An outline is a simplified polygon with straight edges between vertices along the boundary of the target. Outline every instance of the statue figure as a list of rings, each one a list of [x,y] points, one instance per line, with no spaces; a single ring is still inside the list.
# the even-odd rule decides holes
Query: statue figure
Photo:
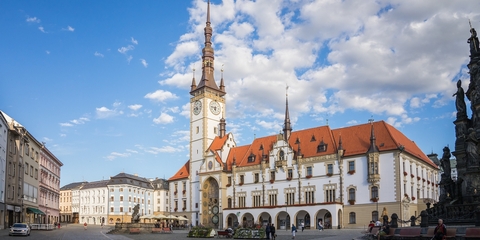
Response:
[[[383,216],[387,216],[388,219],[388,213],[386,207],[384,207],[381,215],[383,218]]]
[[[477,150],[477,146],[478,140],[477,140],[475,132],[473,128],[469,128],[468,131],[468,135],[466,141],[467,145],[466,149],[467,155],[467,163],[472,164],[476,163],[479,159],[479,154]]]
[[[456,96],[456,103],[457,115],[457,119],[462,119],[467,118],[466,111],[466,106],[464,98],[465,98],[465,94],[463,89],[461,86],[461,80],[458,80],[457,83],[457,92],[452,95],[455,96]]]
[[[470,45],[470,50],[471,56],[472,58],[480,52],[479,49],[479,42],[476,31],[474,28],[471,28],[470,30],[471,36],[467,41]]]
[[[445,174],[445,176],[447,179],[451,179],[451,170],[450,161],[451,153],[450,155],[450,150],[447,146],[443,148],[443,155],[441,160],[440,160],[442,168],[444,172],[442,175]]]
[[[140,218],[139,214],[140,216],[139,212],[140,204],[137,204],[133,209],[132,218],[132,222],[137,223],[139,222],[139,216]]]
[[[409,206],[411,201],[408,195],[409,194],[405,194],[403,200],[402,198],[403,214],[403,219],[401,220],[406,221],[406,219],[408,219],[410,214],[409,213]]]

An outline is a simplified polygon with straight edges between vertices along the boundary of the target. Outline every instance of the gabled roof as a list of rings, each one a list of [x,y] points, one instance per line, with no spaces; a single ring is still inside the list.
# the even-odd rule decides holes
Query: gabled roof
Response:
[[[239,156],[236,156],[236,165],[240,167],[244,166],[248,166],[260,164],[262,159],[262,152],[261,148],[263,145],[263,153],[264,155],[268,155],[273,146],[277,139],[277,135],[274,135],[255,139],[254,140],[251,145],[246,145],[246,150],[243,155]],[[250,156],[254,156],[254,160],[250,162],[248,161]]]
[[[167,180],[171,181],[175,180],[184,179],[189,177],[190,171],[189,166],[190,160],[186,162],[176,174],[169,179]]]
[[[417,145],[398,130],[384,121],[372,122],[374,128],[377,147],[380,152],[384,151],[399,150],[403,146],[403,151],[406,152],[432,166],[437,167],[420,149]],[[370,123],[369,123],[342,128],[332,130],[335,139],[337,142],[341,135],[344,152],[344,156],[352,156],[366,153],[370,147],[371,125]]]
[[[79,188],[83,185],[89,182],[84,181],[82,182],[76,182],[68,184],[60,188],[61,191],[65,190],[69,190],[77,188]]]
[[[126,184],[138,186],[140,187],[152,189],[153,187],[148,179],[135,175],[124,173],[120,173],[110,178],[108,185],[122,184]]]
[[[103,180],[99,181],[89,182],[82,186],[84,187],[80,188],[83,190],[84,189],[99,188],[104,187],[106,188],[109,181],[110,180]]]
[[[289,142],[290,147],[296,152],[298,151],[298,147],[300,146],[300,151],[303,158],[318,156],[323,155],[328,155],[337,153],[337,148],[336,143],[334,139],[333,134],[329,126],[321,126],[319,127],[292,132]],[[318,151],[318,148],[321,144],[325,145],[325,151]],[[296,144],[298,138],[300,143]]]

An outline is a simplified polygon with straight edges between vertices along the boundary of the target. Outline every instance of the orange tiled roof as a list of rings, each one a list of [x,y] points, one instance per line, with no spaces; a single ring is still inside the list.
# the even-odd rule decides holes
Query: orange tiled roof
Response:
[[[187,161],[175,175],[168,179],[170,181],[181,179],[188,178],[189,176],[189,161]]]
[[[228,134],[221,138],[218,136],[215,137],[207,151],[211,151],[215,156],[215,160],[221,165],[219,166],[223,166],[223,161],[222,163],[221,157],[218,153],[219,150],[221,150],[228,138],[228,135],[230,134]]]
[[[398,150],[401,145],[405,147],[404,151],[422,160],[431,166],[438,167],[421,151],[417,145],[398,130],[384,121],[373,122],[375,138],[376,138],[376,144],[380,152],[394,150]],[[343,148],[345,151],[343,156],[352,156],[360,154],[365,154],[368,150],[370,146],[371,127],[370,123],[357,125],[343,128],[335,129],[332,131],[337,144],[341,135]]]

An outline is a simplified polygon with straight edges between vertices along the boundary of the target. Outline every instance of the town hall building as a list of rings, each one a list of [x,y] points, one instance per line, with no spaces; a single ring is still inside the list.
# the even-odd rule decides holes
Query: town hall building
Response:
[[[438,202],[439,167],[419,149],[417,145],[396,128],[383,121],[371,122],[332,130],[328,125],[294,131],[289,118],[288,97],[286,96],[284,127],[280,134],[256,138],[249,144],[238,147],[232,133],[227,133],[226,116],[226,91],[223,74],[218,84],[214,77],[215,69],[214,51],[211,40],[213,31],[210,25],[210,6],[208,2],[206,26],[204,30],[205,40],[202,59],[202,76],[198,83],[193,77],[190,92],[190,159],[169,180],[169,191],[166,212],[187,217],[194,226],[201,225],[221,228],[271,223],[275,224],[277,229],[289,229],[292,224],[299,225],[303,223],[306,228],[315,228],[320,220],[325,227],[336,228],[361,228],[369,222],[396,213],[400,220],[409,220],[411,216],[418,216],[426,207],[426,203]]]

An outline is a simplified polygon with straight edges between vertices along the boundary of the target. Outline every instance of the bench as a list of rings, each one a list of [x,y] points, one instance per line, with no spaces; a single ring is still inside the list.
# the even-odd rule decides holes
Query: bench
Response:
[[[379,235],[379,239],[391,239],[395,236],[396,228],[390,228],[389,231],[389,233],[385,235]]]
[[[163,233],[163,232],[162,228],[152,228],[151,232],[154,233]]]
[[[421,237],[421,228],[401,228],[397,236],[397,234],[394,235],[394,239],[417,239]]]
[[[369,230],[361,232],[364,234],[364,238],[368,238],[367,239],[372,237],[378,234],[379,231],[381,227],[377,226],[373,226],[375,227],[372,227],[371,231]]]
[[[217,238],[219,238],[220,236],[224,237],[229,238],[232,236],[228,233],[230,232],[224,231],[217,231]]]
[[[464,238],[467,239],[480,239],[480,228],[467,228],[466,231]],[[448,232],[448,229],[447,230]]]
[[[161,232],[166,233],[172,233],[172,230],[170,228],[167,227],[162,229],[163,231]]]
[[[129,231],[130,234],[139,234],[140,233],[140,229],[138,228],[130,228]]]
[[[456,230],[458,229],[454,228],[448,228],[447,226],[447,233],[445,237],[445,239],[456,239]]]
[[[425,234],[421,234],[421,237],[426,239],[430,239],[429,240],[434,237],[434,234],[435,228],[428,228],[426,233]]]

